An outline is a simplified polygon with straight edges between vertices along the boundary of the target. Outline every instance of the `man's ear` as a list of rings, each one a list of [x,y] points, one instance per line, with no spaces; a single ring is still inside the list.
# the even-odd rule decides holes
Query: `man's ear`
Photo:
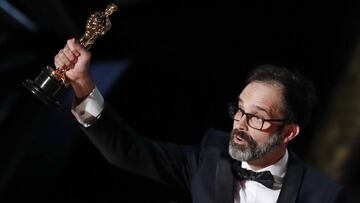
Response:
[[[296,137],[300,132],[300,126],[297,124],[289,124],[285,126],[283,130],[284,134],[284,143],[288,144],[288,143]]]

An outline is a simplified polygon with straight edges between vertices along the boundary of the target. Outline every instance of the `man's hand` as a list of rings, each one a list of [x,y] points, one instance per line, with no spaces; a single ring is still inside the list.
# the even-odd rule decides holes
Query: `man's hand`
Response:
[[[69,70],[66,72],[66,76],[70,83],[70,84],[74,90],[76,96],[79,101],[89,95],[94,88],[94,85],[90,77],[89,73],[89,69],[91,58],[91,53],[84,48],[80,43],[73,38],[68,40],[64,48],[60,50],[58,54],[54,58],[54,62],[56,67],[67,66]]]

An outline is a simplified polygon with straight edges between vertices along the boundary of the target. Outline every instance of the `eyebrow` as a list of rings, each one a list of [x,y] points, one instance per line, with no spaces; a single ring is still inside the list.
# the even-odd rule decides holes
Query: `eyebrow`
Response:
[[[253,105],[255,108],[266,113],[269,117],[270,113],[271,112],[266,111],[268,110],[262,107],[257,105]],[[244,103],[243,102],[242,100],[239,95],[238,100],[238,102]]]

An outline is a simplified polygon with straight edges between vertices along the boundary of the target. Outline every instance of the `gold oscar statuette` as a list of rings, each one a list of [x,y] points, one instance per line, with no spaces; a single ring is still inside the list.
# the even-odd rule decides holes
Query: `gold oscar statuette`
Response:
[[[58,95],[64,88],[69,86],[65,73],[69,69],[66,65],[54,69],[48,66],[41,71],[34,81],[27,79],[23,81],[23,85],[32,93],[44,103],[49,106],[59,108],[61,105],[57,98]],[[102,12],[95,12],[91,14],[86,23],[85,32],[79,41],[88,51],[97,38],[104,35],[111,28],[111,24],[109,16],[113,14],[118,8],[116,4],[112,3]]]

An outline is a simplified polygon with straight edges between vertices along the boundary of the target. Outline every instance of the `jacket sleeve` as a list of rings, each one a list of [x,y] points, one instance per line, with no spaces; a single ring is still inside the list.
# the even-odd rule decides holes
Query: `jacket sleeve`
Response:
[[[190,180],[198,165],[199,148],[196,146],[180,146],[173,144],[156,142],[139,135],[123,121],[120,117],[110,106],[106,105],[100,118],[92,125],[86,128],[80,125],[81,128],[108,161],[118,167],[136,174],[150,178],[171,187],[180,187],[189,191]]]

